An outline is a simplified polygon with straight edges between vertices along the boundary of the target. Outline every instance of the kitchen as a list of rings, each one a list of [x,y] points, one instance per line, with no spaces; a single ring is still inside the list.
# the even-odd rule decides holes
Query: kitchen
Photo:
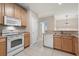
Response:
[[[70,3],[66,4],[64,3],[60,5],[61,4],[55,3],[50,3],[52,4],[46,3],[47,4],[39,3],[35,4],[29,3],[21,3],[17,4],[13,3],[0,3],[0,56],[17,56],[21,55],[25,56],[29,55],[33,56],[33,55],[36,56],[41,55],[43,54],[44,56],[49,55],[53,56],[54,54],[52,53],[55,53],[56,56],[61,55],[61,57],[64,53],[65,56],[70,55],[79,55],[79,48],[78,31],[78,13],[77,15],[78,9],[78,4],[76,3]],[[46,53],[46,54],[43,53],[47,52]],[[40,53],[37,53],[38,52]],[[34,54],[35,52],[35,55]]]

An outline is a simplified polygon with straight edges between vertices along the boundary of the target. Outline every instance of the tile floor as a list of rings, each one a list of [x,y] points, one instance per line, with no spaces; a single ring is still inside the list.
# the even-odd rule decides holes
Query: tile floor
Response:
[[[74,56],[74,55],[60,51],[49,48],[45,47],[44,48],[42,43],[41,42],[43,41],[39,41],[39,43],[37,43],[33,46],[31,47],[29,47],[25,49],[21,52],[15,55],[16,56]]]

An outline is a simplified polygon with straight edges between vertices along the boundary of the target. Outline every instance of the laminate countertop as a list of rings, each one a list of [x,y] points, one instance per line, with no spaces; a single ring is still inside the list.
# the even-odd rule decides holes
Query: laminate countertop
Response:
[[[62,34],[61,33],[60,31],[55,32],[57,31],[52,31],[50,32],[46,32],[43,34],[53,34],[55,37],[55,35],[58,36],[63,36],[61,35],[66,36],[73,36],[79,38],[79,37],[78,33],[75,34],[70,31],[72,33],[66,33],[66,32]],[[64,31],[63,30],[63,32],[64,32]]]

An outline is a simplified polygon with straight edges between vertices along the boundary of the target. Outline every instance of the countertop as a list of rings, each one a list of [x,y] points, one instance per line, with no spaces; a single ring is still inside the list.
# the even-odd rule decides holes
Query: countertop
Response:
[[[66,34],[68,33],[64,34],[61,34],[61,31],[56,31],[58,32],[54,31],[48,31],[43,34],[51,34],[59,36],[64,35],[64,36],[67,35],[74,36],[78,38],[79,38],[79,35],[78,34],[70,33]],[[71,32],[70,30],[69,32]],[[65,32],[65,31],[64,30],[64,32]],[[56,33],[57,33],[57,34],[56,35]]]

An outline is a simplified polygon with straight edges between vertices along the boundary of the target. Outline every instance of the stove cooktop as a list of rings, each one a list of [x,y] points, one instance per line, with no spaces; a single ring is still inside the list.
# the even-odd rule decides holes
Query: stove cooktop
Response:
[[[3,30],[2,32],[2,36],[8,36],[15,35],[19,35],[25,33],[22,31],[18,31],[14,30],[16,31],[10,30]]]

